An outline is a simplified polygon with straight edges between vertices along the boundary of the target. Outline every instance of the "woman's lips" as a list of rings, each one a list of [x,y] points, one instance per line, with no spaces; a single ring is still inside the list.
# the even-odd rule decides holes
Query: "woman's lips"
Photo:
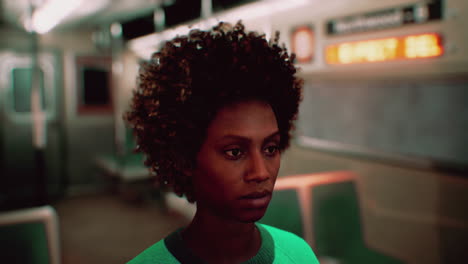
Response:
[[[240,200],[244,203],[249,207],[259,208],[263,208],[267,206],[268,205],[271,198],[271,192],[265,191],[263,192],[254,192],[247,195],[241,197]]]

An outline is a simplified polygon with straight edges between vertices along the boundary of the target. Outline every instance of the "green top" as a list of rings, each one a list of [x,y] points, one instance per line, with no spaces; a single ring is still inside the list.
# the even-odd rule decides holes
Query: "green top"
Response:
[[[262,240],[262,244],[260,249],[254,257],[242,264],[273,264],[280,263],[315,264],[319,264],[318,260],[308,244],[303,239],[292,233],[266,225],[257,223],[256,225],[260,232]],[[152,263],[165,264],[183,264],[190,263],[190,264],[205,263],[196,257],[184,243],[180,235],[181,228],[150,247],[130,261],[126,264],[148,264]]]

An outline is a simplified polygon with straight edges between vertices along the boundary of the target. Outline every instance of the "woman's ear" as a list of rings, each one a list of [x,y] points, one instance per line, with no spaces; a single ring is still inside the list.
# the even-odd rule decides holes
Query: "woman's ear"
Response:
[[[184,176],[191,177],[193,176],[193,172],[192,169],[184,169],[183,172]]]

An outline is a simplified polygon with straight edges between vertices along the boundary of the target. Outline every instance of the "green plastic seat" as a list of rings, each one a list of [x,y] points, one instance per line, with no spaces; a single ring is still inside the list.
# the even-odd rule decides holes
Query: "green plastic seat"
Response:
[[[48,252],[46,233],[43,224],[39,223],[22,223],[24,224],[19,224],[4,226],[0,226],[0,257],[2,263],[35,264],[46,264],[50,263]]]
[[[59,241],[57,216],[54,209],[48,206],[4,212],[0,212],[0,263],[29,264],[57,264],[60,262]]]
[[[355,185],[352,181],[343,183],[323,185],[314,187],[312,191],[312,199],[313,225],[315,240],[315,253],[320,257],[330,257],[339,261],[339,263],[348,264],[376,263],[381,264],[399,264],[403,262],[369,248],[364,241],[360,218],[360,210]]]
[[[276,227],[293,233],[303,238],[303,232],[301,214],[296,190],[288,189],[290,190],[276,190],[273,195],[272,199],[268,208],[264,216],[260,221],[261,223]]]

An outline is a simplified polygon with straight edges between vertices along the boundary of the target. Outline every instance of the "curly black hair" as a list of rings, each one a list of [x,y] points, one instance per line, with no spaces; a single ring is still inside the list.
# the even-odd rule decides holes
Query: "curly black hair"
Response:
[[[191,30],[188,35],[178,36],[166,42],[160,51],[153,54],[150,60],[141,64],[137,84],[130,110],[125,115],[125,119],[133,126],[137,144],[136,151],[146,153],[145,165],[149,166],[154,173],[159,184],[172,186],[177,195],[186,195],[189,201],[194,201],[191,188],[191,179],[183,172],[196,167],[196,156],[205,138],[207,128],[219,109],[229,104],[249,100],[258,100],[266,102],[271,106],[277,120],[280,134],[280,151],[289,147],[290,132],[293,127],[293,122],[297,117],[299,103],[301,99],[303,81],[295,75],[297,70],[293,63],[294,55],[289,56],[285,47],[278,44],[279,32],[268,42],[264,36],[255,32],[247,32],[241,22],[233,25],[221,22],[209,31]]]

